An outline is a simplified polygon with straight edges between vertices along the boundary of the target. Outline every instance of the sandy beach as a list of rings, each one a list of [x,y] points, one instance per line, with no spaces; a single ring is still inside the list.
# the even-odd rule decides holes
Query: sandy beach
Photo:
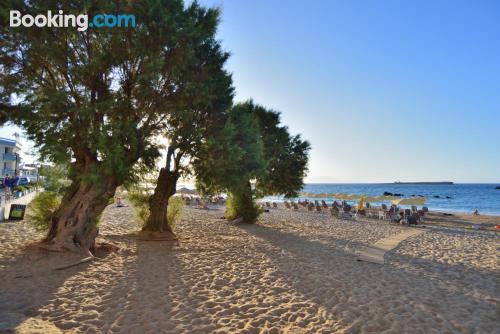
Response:
[[[176,227],[180,243],[139,241],[135,235],[139,228],[132,208],[109,206],[102,216],[99,241],[116,246],[116,250],[99,251],[100,259],[63,270],[52,269],[80,260],[76,255],[47,252],[29,245],[44,235],[33,230],[28,222],[0,223],[0,332],[29,333],[342,333],[500,333],[500,294],[499,233],[437,226],[427,228],[427,232],[407,239],[387,254],[385,265],[357,261],[356,250],[398,233],[407,228],[380,221],[341,221],[323,213],[274,209],[262,214],[256,225],[236,224],[221,219],[223,208],[206,211],[188,207]]]

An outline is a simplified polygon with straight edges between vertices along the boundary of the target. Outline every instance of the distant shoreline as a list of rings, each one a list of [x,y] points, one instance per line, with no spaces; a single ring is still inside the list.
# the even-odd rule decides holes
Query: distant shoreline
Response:
[[[450,181],[432,182],[403,182],[397,181],[392,184],[410,184],[408,185],[415,184],[432,185],[453,185],[454,183]]]

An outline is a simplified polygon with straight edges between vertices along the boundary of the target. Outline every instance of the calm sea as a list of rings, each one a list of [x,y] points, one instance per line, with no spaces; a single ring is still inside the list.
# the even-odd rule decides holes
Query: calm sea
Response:
[[[432,210],[443,211],[466,212],[472,212],[477,209],[480,213],[489,214],[500,215],[500,190],[494,190],[499,184],[463,184],[441,185],[436,184],[432,185],[418,184],[306,184],[303,191],[313,193],[333,193],[364,194],[372,196],[381,195],[385,192],[398,193],[402,194],[406,197],[417,195],[421,195],[427,198],[426,206]],[[283,200],[279,197],[268,197],[267,200]],[[331,203],[333,199],[329,198],[324,200]]]

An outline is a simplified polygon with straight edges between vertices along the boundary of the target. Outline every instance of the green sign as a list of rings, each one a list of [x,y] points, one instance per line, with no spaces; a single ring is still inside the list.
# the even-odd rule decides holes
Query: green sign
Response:
[[[24,216],[26,208],[26,205],[18,204],[12,204],[10,209],[9,220],[21,220],[25,217]]]

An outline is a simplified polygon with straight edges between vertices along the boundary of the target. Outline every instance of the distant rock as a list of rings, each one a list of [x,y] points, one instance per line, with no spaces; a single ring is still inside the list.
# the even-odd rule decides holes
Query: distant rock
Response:
[[[393,193],[385,191],[383,194],[385,196],[395,196],[399,197],[404,196],[403,194],[395,193]]]
[[[436,198],[440,198],[440,196],[438,195],[436,195],[432,197]]]
[[[497,186],[493,189],[497,190],[500,190],[500,186]]]

